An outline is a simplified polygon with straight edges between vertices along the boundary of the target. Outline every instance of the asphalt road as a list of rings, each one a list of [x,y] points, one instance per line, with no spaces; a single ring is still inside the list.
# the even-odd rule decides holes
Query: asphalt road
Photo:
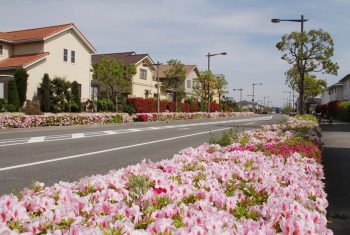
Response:
[[[28,187],[36,180],[43,182],[48,186],[60,181],[74,181],[86,176],[97,174],[104,174],[113,169],[117,169],[140,162],[144,159],[149,159],[153,161],[170,158],[180,150],[187,147],[194,147],[209,141],[211,135],[218,135],[223,131],[232,128],[239,130],[254,128],[258,128],[262,125],[280,122],[284,117],[280,115],[256,115],[248,117],[214,120],[201,120],[162,122],[137,123],[91,126],[54,127],[0,130],[0,195],[14,191],[21,191],[24,187]]]

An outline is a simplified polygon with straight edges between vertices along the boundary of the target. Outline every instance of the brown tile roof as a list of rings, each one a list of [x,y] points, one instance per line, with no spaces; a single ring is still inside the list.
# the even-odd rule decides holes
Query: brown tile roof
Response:
[[[129,52],[112,53],[108,54],[98,54],[92,55],[92,63],[98,63],[102,58],[103,57],[109,57],[113,58],[117,61],[121,61],[125,63],[126,65],[135,64],[140,61],[144,59],[146,57],[150,55],[146,54],[137,54],[133,51]]]
[[[22,67],[24,68],[30,65],[31,64],[36,62],[45,57],[50,53],[47,52],[45,52],[43,53],[27,55],[24,55],[14,56],[0,61],[0,69],[4,69],[9,68],[9,69]]]
[[[93,46],[85,37],[73,23],[69,23],[67,24],[57,25],[45,27],[29,29],[21,30],[6,32],[0,32],[0,40],[7,41],[10,43],[17,43],[31,41],[41,41],[55,34],[67,29],[72,28],[76,29],[84,40],[85,40],[94,51],[96,51],[96,50]]]
[[[171,65],[167,64],[163,64],[165,65],[161,65],[159,69],[159,77],[161,78],[165,77],[166,70],[167,72],[171,67]],[[192,71],[196,69],[197,71],[197,66],[195,65],[184,65],[184,67],[186,74],[187,75],[192,72]]]

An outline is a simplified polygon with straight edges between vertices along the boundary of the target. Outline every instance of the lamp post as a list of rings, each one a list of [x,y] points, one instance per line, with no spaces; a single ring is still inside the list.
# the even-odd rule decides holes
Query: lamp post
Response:
[[[241,88],[237,89],[233,89],[233,91],[239,91],[240,93],[240,103],[242,100],[242,93],[243,89]]]
[[[303,61],[303,40],[301,41],[300,50],[300,61],[298,62],[301,69],[302,70],[300,76],[301,74],[300,84],[299,103],[298,110],[299,108],[299,114],[303,114],[304,112],[304,85],[305,75]],[[271,22],[274,23],[278,23],[282,21],[296,22],[301,23],[301,34],[303,37],[304,29],[304,22],[308,21],[308,19],[304,19],[304,17],[302,14],[300,19],[272,19]]]
[[[220,55],[227,55],[227,53],[225,52],[218,53],[212,54],[211,55],[209,51],[207,55],[206,55],[208,58],[208,73],[207,84],[208,88],[207,86],[208,98],[208,116],[210,113],[210,57]],[[220,100],[220,97],[219,98]]]
[[[292,92],[290,91],[283,91],[283,93],[288,93],[289,95],[289,100],[288,104],[291,108],[290,102],[292,102]]]
[[[254,108],[255,111],[254,99],[255,97],[255,86],[259,85],[263,85],[261,82],[259,83],[252,83],[252,88],[253,88],[252,92],[253,90],[252,97],[252,104]]]
[[[160,93],[159,76],[159,67],[163,64],[158,62],[156,63],[145,63],[143,60],[143,66],[148,66],[152,65],[156,67],[157,69],[157,77],[156,75],[157,83],[157,114],[159,115],[157,115],[159,118],[160,110]]]

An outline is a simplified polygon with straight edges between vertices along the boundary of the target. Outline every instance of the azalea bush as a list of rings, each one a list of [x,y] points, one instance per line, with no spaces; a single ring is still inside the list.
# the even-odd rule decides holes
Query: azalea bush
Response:
[[[0,128],[24,128],[33,127],[56,126],[84,125],[114,123],[123,123],[135,121],[143,121],[141,122],[153,121],[186,120],[192,119],[219,118],[224,118],[244,116],[253,114],[248,112],[236,113],[210,113],[209,117],[208,114],[203,112],[201,113],[172,113],[166,112],[158,114],[156,113],[143,113],[130,115],[126,113],[92,113],[66,114],[62,113],[58,114],[33,115],[13,114],[0,114]]]
[[[319,149],[319,131],[315,122],[299,118],[292,118],[280,125],[265,126],[263,130],[247,131],[230,137],[232,143],[226,146],[215,144],[204,144],[196,148],[186,148],[172,158],[156,162],[147,161],[118,170],[112,170],[106,175],[87,177],[72,183],[60,182],[50,187],[46,187],[41,183],[37,182],[17,195],[5,195],[0,198],[0,234],[29,233],[34,234],[213,234],[332,234],[331,230],[327,229],[326,208],[328,204],[322,180],[324,176],[322,166],[318,162],[320,151],[316,155],[306,154],[312,151],[308,147],[299,154],[300,148],[289,142],[297,141],[299,146],[304,144]],[[285,144],[288,151],[271,151],[264,148],[269,144]],[[299,134],[300,127],[305,127],[308,131]]]

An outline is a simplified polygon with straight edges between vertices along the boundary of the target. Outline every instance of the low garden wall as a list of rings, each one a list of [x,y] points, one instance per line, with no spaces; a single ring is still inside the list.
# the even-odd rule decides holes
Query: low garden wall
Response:
[[[254,114],[250,112],[214,112],[209,114],[204,112],[190,113],[178,113],[165,112],[160,114],[154,113],[146,113],[129,115],[124,113],[96,113],[58,114],[33,115],[13,114],[0,114],[0,128],[25,128],[32,127],[55,126],[85,125],[98,124],[119,123],[123,123],[135,121],[150,121],[185,120],[194,119],[217,118],[224,118],[244,116]]]
[[[118,170],[112,170],[106,175],[87,177],[72,183],[60,182],[48,188],[36,181],[30,189],[25,189],[18,195],[5,195],[0,198],[0,233],[5,234],[16,232],[63,234],[277,234],[333,234],[327,229],[326,208],[328,204],[322,180],[324,175],[320,159],[320,133],[316,121],[303,118],[289,118],[288,122],[279,125],[265,126],[262,130],[249,131],[239,134],[225,134],[230,141],[229,145],[219,139],[213,141],[221,144],[204,144],[196,148],[188,148],[181,151],[170,159],[154,162],[147,161]]]

